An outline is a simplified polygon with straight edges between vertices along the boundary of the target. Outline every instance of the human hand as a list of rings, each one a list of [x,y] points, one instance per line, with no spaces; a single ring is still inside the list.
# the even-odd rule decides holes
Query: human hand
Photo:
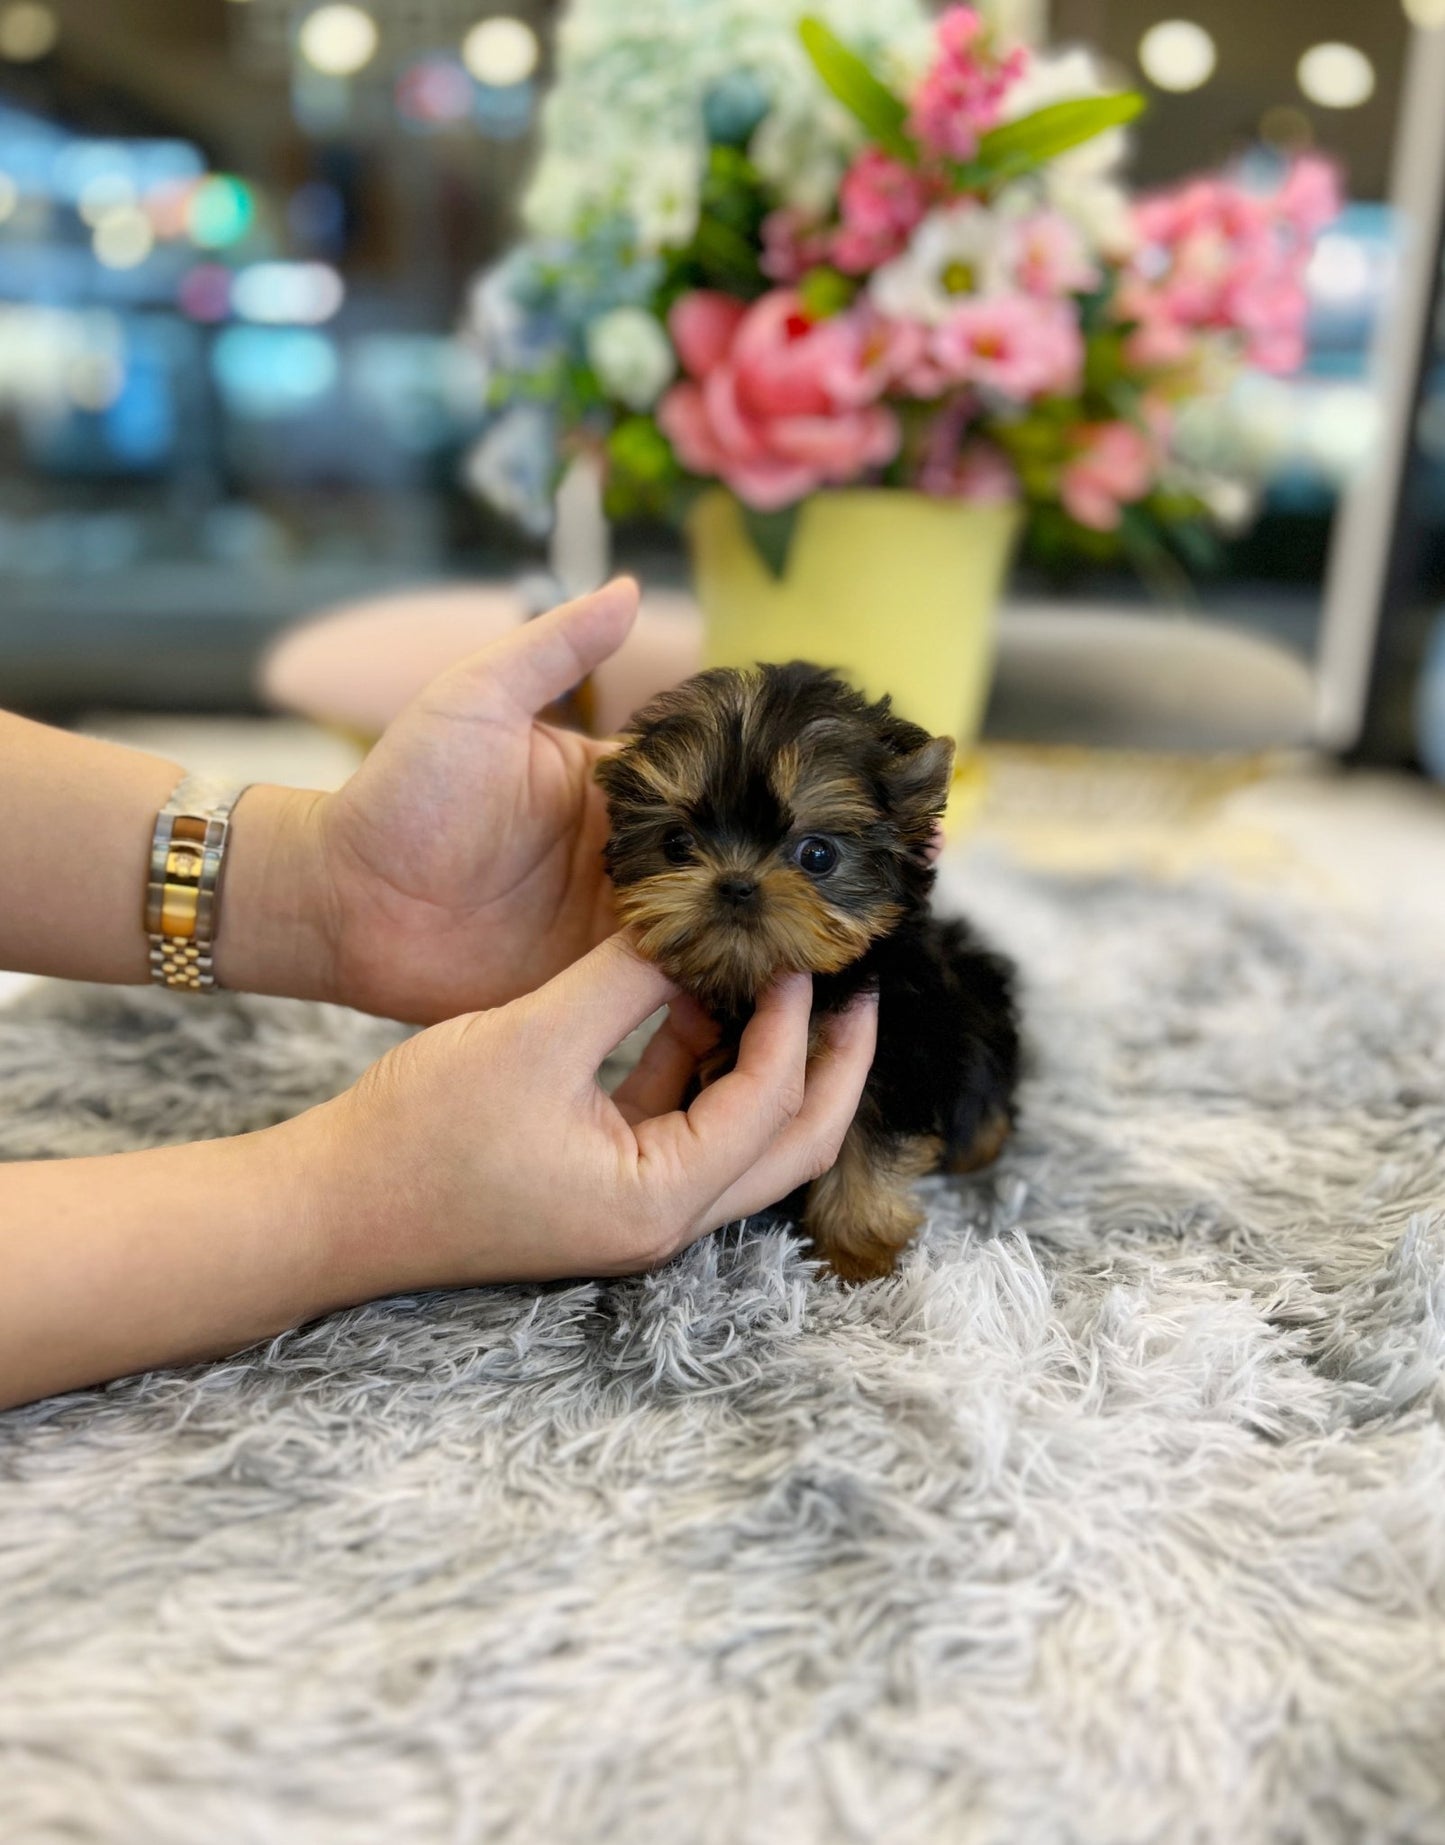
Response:
[[[809,1059],[811,981],[791,975],[765,994],[742,1038],[735,1068],[680,1108],[689,1081],[716,1032],[707,1016],[617,934],[536,992],[495,1011],[454,1018],[399,1045],[343,1096],[291,1124],[310,1133],[310,1190],[327,1219],[332,1268],[355,1299],[400,1290],[643,1271],[722,1223],[763,1210],[831,1166],[854,1113],[871,1063],[876,1037],[876,999],[866,996],[826,1023],[819,1052]],[[595,1080],[601,1061],[633,1029],[669,999],[670,1011],[636,1068],[610,1098]]]
[[[347,784],[332,796],[257,787],[237,809],[217,963],[222,985],[330,1000],[420,1024],[503,1003],[534,989],[591,948],[617,927],[601,855],[607,832],[606,808],[591,772],[605,745],[536,717],[621,645],[637,616],[638,587],[626,577],[526,624],[443,673],[401,712]]]
[[[503,1003],[536,988],[616,928],[611,889],[602,864],[607,809],[591,771],[608,746],[536,718],[625,642],[637,613],[637,586],[625,577],[516,629],[440,675],[399,714],[349,782],[333,796],[258,786],[244,795],[233,830],[216,970],[223,985],[242,990],[326,999],[420,1024]]]
[[[622,579],[529,623],[440,676],[394,721],[352,779],[320,809],[319,834],[334,925],[336,997],[367,1010],[423,1022],[502,1003],[533,989],[593,947],[616,927],[601,855],[608,828],[604,804],[591,772],[603,746],[578,734],[537,721],[537,713],[558,699],[622,643],[637,613],[637,586]]]

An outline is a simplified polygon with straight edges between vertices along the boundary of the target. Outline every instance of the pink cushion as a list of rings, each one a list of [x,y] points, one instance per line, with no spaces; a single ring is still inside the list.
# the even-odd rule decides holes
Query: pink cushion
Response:
[[[323,612],[282,635],[263,658],[257,680],[265,702],[367,737],[378,736],[392,717],[441,671],[499,637],[524,618],[523,601],[509,585],[481,583],[422,587]],[[648,591],[636,626],[621,650],[593,674],[593,701],[598,734],[611,734],[647,697],[696,671],[701,657],[701,615],[691,598],[678,592]]]

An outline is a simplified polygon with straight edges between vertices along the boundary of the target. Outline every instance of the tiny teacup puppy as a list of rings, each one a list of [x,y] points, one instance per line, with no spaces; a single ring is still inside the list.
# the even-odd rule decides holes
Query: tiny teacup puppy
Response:
[[[799,663],[707,671],[644,706],[625,732],[621,749],[597,766],[612,822],[606,858],[622,919],[643,952],[708,1009],[722,1030],[711,1075],[727,1067],[758,994],[784,971],[813,973],[815,1020],[841,1008],[863,987],[879,993],[878,1046],[870,1077],[836,1164],[802,1195],[801,1220],[817,1251],[843,1278],[858,1280],[887,1274],[922,1220],[910,1183],[930,1169],[970,1170],[994,1158],[1012,1126],[1020,1050],[1011,965],[980,946],[965,923],[932,918],[930,843],[948,791],[953,748],[814,665]]]

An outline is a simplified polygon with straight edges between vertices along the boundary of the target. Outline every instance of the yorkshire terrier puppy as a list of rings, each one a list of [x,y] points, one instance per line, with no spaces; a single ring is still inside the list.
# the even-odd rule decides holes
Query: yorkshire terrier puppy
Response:
[[[922,1221],[910,1183],[929,1170],[969,1171],[994,1159],[1012,1126],[1020,1050],[1011,964],[982,947],[965,924],[930,915],[932,834],[945,803],[954,749],[816,666],[799,662],[703,673],[643,707],[597,772],[612,822],[606,857],[620,915],[645,954],[706,1007],[722,1030],[709,1075],[726,1069],[758,995],[782,972],[804,970],[814,975],[814,1020],[843,1007],[863,987],[879,994],[878,1052],[836,1165],[801,1194],[801,1222],[819,1254],[846,1280],[886,1275]]]

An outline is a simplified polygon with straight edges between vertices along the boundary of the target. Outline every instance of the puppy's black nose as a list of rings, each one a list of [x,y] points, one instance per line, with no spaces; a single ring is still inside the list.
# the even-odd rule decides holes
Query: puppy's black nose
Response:
[[[730,877],[719,880],[716,887],[719,897],[728,903],[739,906],[747,906],[755,900],[757,893],[757,883],[739,877]]]

